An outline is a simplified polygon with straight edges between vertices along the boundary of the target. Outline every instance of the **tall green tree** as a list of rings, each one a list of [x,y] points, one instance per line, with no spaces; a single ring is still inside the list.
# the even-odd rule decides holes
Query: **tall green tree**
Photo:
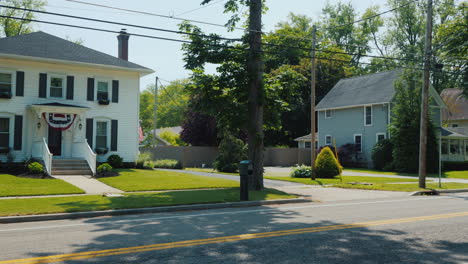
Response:
[[[31,33],[33,30],[31,21],[18,20],[10,18],[5,18],[3,16],[0,20],[0,37],[2,36],[9,37],[24,34]],[[20,8],[24,8],[38,10],[42,10],[47,3],[46,1],[42,0],[10,0],[6,5]],[[33,12],[19,10],[7,8],[0,8],[0,15],[4,16],[13,17],[17,17],[25,19],[35,19],[35,13]]]

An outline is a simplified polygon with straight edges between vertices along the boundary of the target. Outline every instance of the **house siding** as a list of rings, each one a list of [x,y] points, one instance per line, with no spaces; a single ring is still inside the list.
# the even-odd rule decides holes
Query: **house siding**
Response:
[[[119,124],[118,131],[118,151],[114,152],[110,151],[105,155],[98,155],[98,161],[105,161],[110,154],[118,154],[127,162],[135,161],[138,154],[138,126],[139,114],[138,110],[140,77],[139,73],[120,70],[105,70],[105,69],[71,65],[39,62],[27,60],[0,59],[0,70],[24,71],[24,97],[16,96],[15,86],[12,90],[14,96],[10,99],[0,99],[0,113],[23,115],[23,139],[22,150],[11,152],[17,162],[29,159],[31,155],[33,141],[47,136],[47,124],[41,119],[41,129],[37,128],[38,117],[26,107],[33,104],[56,103],[68,104],[89,107],[89,110],[82,115],[79,120],[75,120],[75,125],[80,122],[83,126],[82,130],[70,129],[63,132],[63,152],[72,153],[72,142],[79,138],[85,138],[86,125],[85,118],[105,118],[111,120],[118,120]],[[55,73],[67,76],[74,76],[74,91],[73,100],[59,99],[39,98],[39,73]],[[110,81],[119,80],[119,103],[110,103],[106,106],[99,105],[97,101],[87,101],[87,81],[88,77],[97,78],[105,78]],[[0,160],[4,161],[7,157],[0,154]],[[66,94],[67,87],[65,86],[62,91]],[[113,86],[109,86],[110,94]]]
[[[325,111],[318,111],[319,125],[319,146],[325,146],[325,137],[330,134],[336,141],[336,146],[339,147],[348,143],[354,143],[354,135],[362,135],[362,162],[366,163],[371,167],[371,151],[376,142],[376,137],[377,133],[385,133],[387,139],[388,137],[387,127],[389,115],[388,114],[388,104],[380,104],[376,105],[372,105],[372,125],[368,126],[364,125],[364,106],[342,109],[338,109],[332,110],[332,118],[325,118]]]

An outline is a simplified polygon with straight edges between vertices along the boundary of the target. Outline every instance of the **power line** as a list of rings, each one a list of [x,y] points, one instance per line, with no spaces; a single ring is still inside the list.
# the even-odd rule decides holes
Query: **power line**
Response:
[[[209,4],[204,5],[200,7],[190,10],[187,11],[179,14],[176,15],[179,16],[194,12],[195,11],[197,11],[204,8],[217,4],[226,1],[224,0],[218,0],[220,1],[216,1]]]
[[[171,33],[182,34],[193,36],[199,36],[209,38],[214,38],[214,36],[205,35],[203,34],[199,34],[188,32],[173,30],[166,29],[153,27],[139,25],[112,21],[92,18],[72,15],[63,14],[59,13],[45,11],[11,6],[1,5],[0,3],[0,7],[31,12],[39,13],[44,14],[64,17],[83,20],[111,24],[123,26],[127,26],[132,27],[159,31]],[[235,39],[220,37],[216,37],[219,39],[234,41],[241,41],[241,39]]]

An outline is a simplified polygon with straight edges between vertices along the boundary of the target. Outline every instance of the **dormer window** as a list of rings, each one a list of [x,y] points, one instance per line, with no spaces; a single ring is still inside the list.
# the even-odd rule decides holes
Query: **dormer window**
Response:
[[[0,98],[11,98],[12,89],[12,85],[13,75],[10,73],[0,72]]]
[[[49,97],[52,98],[63,98],[64,96],[64,92],[65,82],[63,77],[53,76],[50,77],[49,86]]]

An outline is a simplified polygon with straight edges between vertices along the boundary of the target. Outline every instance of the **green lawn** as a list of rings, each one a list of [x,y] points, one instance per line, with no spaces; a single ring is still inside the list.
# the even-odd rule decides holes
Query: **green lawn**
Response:
[[[239,176],[239,173],[232,173],[224,172],[220,172],[212,168],[186,168],[183,170],[199,172],[210,173],[224,174],[228,175]]]
[[[117,171],[119,171],[120,175],[115,177],[99,178],[100,181],[113,187],[126,191],[141,191],[164,190],[196,189],[207,188],[219,188],[238,187],[239,183],[232,180],[210,177],[199,176],[186,173],[169,171],[151,170],[127,169],[122,169]]]
[[[444,172],[444,176],[447,178],[455,178],[468,179],[468,170],[464,170],[466,171],[452,171]]]
[[[398,178],[378,177],[373,177],[351,176],[343,176],[343,183],[352,182],[380,183],[386,183],[409,182],[417,182],[417,179],[402,179]],[[330,179],[322,178],[318,178],[314,181],[309,178],[302,178],[280,177],[274,177],[266,176],[265,178],[273,180],[287,181],[294,182],[311,185],[321,185],[340,184],[342,181],[338,178]]]
[[[68,183],[58,179],[34,179],[18,177],[12,175],[6,174],[0,174],[0,197],[11,196],[19,196],[42,195],[72,194],[80,194],[84,193],[84,191]]]
[[[340,184],[336,184],[331,187],[335,187],[357,189],[375,190],[396,191],[410,192],[417,191],[431,189],[457,189],[468,188],[468,184],[458,183],[443,183],[441,188],[439,188],[438,183],[430,183],[426,184],[426,189],[419,188],[417,183],[412,184],[385,184],[363,185]]]
[[[419,175],[416,173],[408,173],[388,172],[375,170],[371,169],[359,168],[345,168],[344,171],[345,171],[368,173],[386,175],[394,175],[409,176],[416,177]],[[444,178],[455,178],[468,179],[468,171],[445,171],[447,172],[443,172],[441,176]],[[438,177],[438,174],[428,174],[428,177]]]
[[[116,197],[112,198],[96,195],[68,197],[37,198],[2,200],[0,203],[0,216],[39,214],[73,212],[103,210],[134,208],[154,207],[174,205],[180,205],[210,203],[234,202],[239,201],[239,188],[228,188],[230,189],[214,190],[174,191],[170,192],[125,194],[125,197]],[[267,200],[296,198],[296,197],[274,189],[267,189],[263,191],[254,191],[250,192],[250,200]]]

